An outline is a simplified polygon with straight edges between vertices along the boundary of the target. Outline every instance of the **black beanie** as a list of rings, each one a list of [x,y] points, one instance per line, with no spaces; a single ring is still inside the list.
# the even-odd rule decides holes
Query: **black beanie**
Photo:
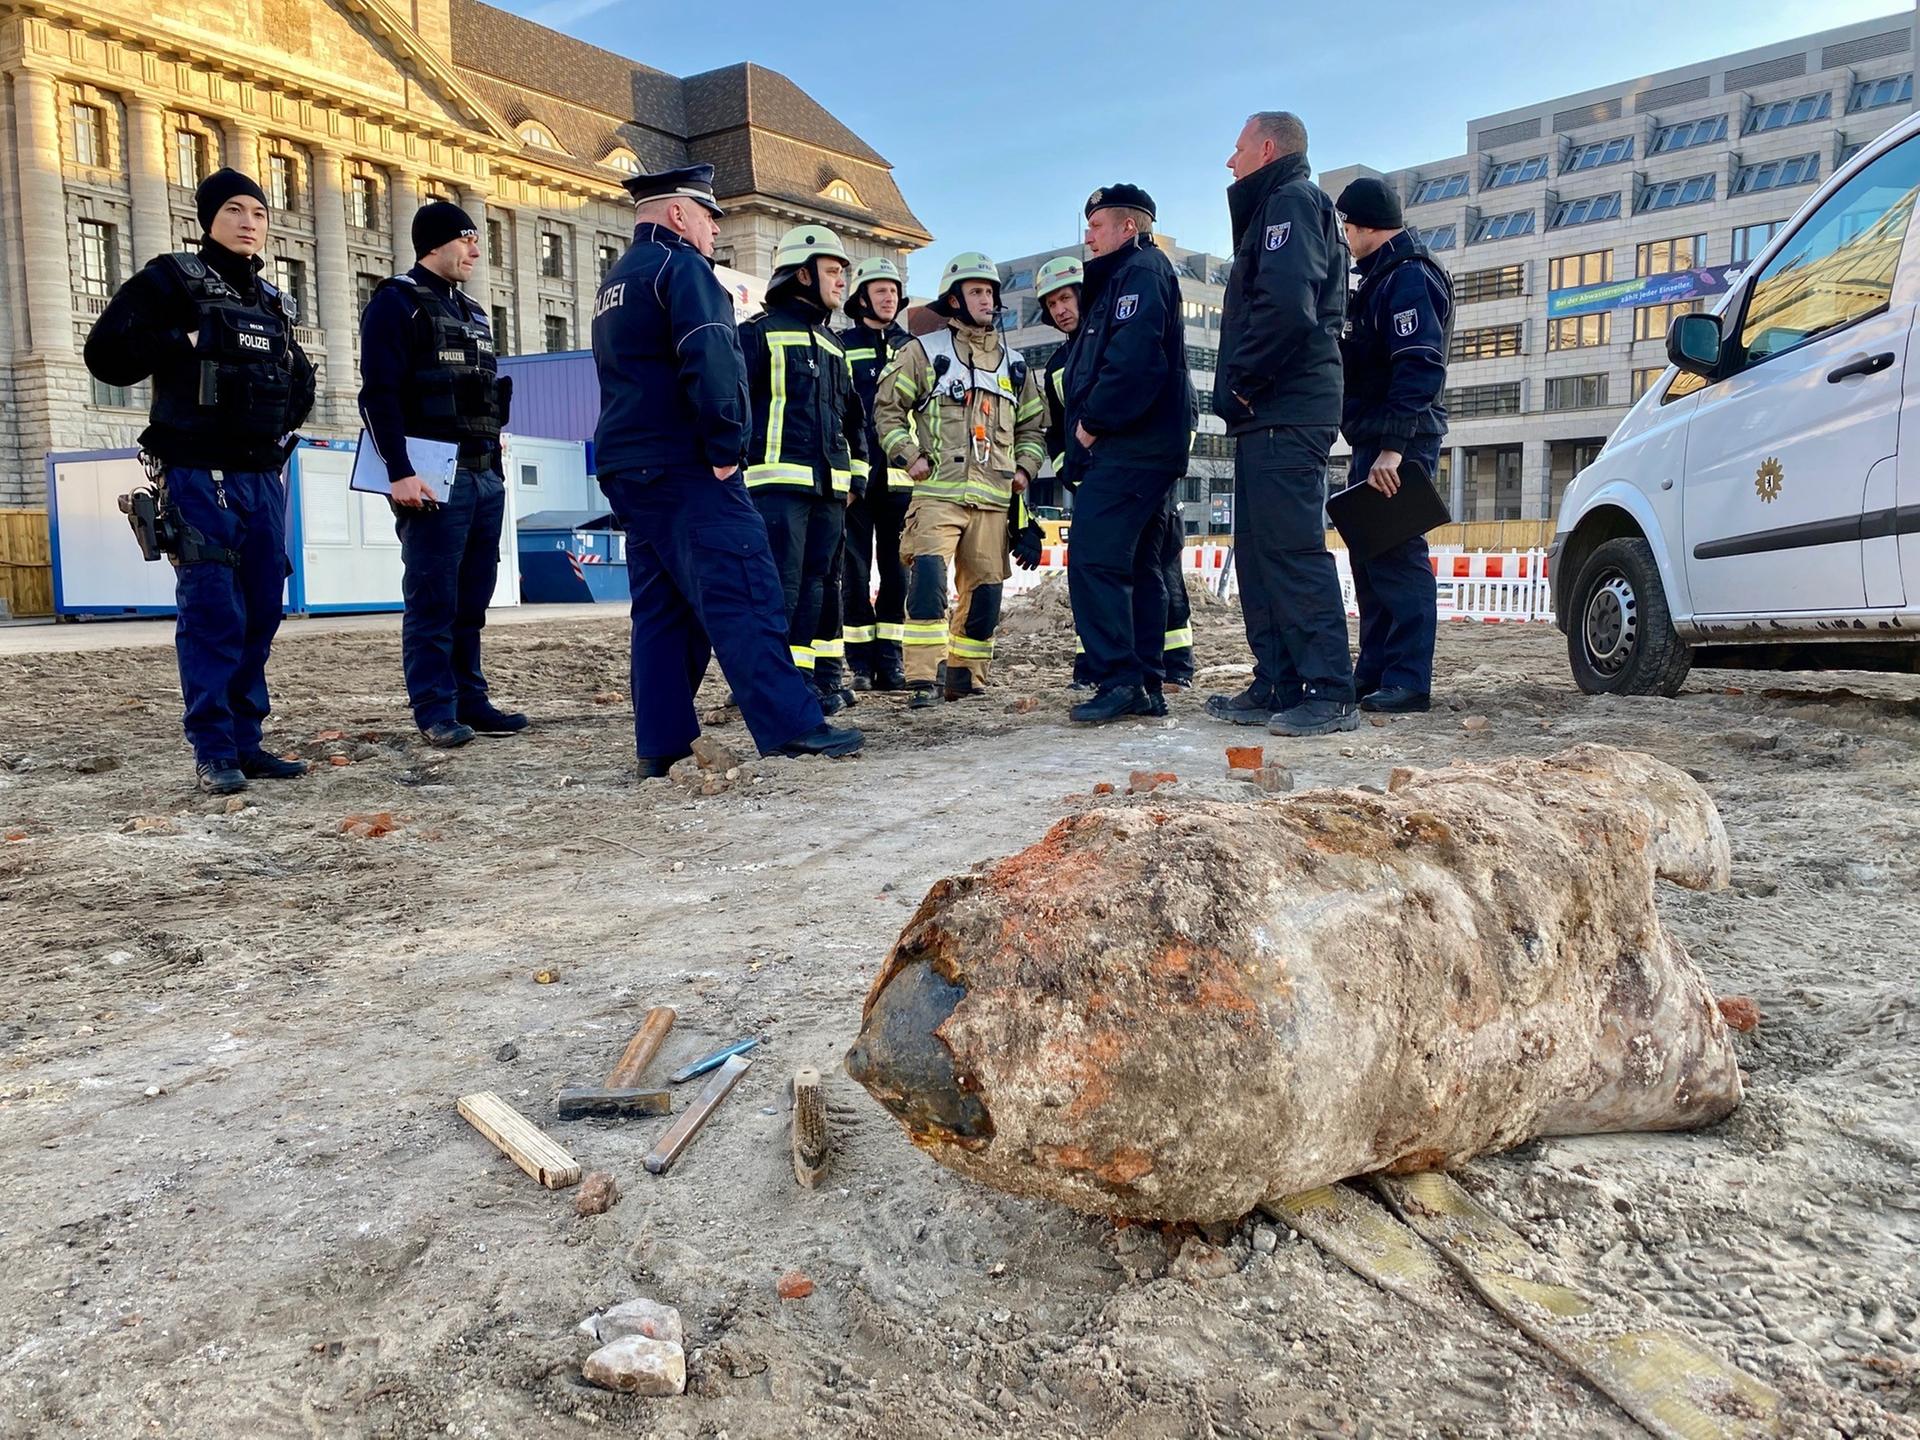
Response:
[[[242,195],[250,197],[269,209],[267,197],[255,181],[237,170],[223,167],[206,178],[195,190],[196,213],[203,232],[210,232],[212,219],[227,201]]]
[[[1352,182],[1342,191],[1336,203],[1336,208],[1346,221],[1362,227],[1380,230],[1397,230],[1403,226],[1403,213],[1399,200],[1381,179],[1363,177]]]
[[[416,258],[422,257],[470,231],[477,231],[477,227],[464,210],[448,201],[435,200],[421,207],[411,222],[411,238]]]

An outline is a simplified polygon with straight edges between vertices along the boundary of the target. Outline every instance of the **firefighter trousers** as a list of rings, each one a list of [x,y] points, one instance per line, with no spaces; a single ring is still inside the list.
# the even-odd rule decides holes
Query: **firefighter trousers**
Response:
[[[992,657],[1004,582],[1009,574],[1007,509],[987,509],[916,495],[908,510],[899,553],[908,572],[904,645],[905,675],[910,684],[932,683],[944,657],[950,687],[959,669],[969,670],[975,686],[985,684]],[[948,608],[949,572],[959,596],[951,612]]]

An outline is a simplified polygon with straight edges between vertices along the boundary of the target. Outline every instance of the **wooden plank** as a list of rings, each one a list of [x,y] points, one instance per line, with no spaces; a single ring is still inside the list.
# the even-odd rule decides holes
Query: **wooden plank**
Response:
[[[52,579],[48,513],[41,509],[0,509],[0,596],[10,613],[17,616],[52,614]]]
[[[548,1189],[564,1188],[580,1182],[581,1168],[568,1152],[492,1092],[480,1092],[457,1099],[459,1113],[513,1162]]]

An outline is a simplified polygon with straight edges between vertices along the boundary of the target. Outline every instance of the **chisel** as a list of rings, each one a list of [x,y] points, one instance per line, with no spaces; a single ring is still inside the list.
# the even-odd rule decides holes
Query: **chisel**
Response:
[[[761,1044],[759,1037],[749,1037],[714,1052],[672,1073],[668,1078],[670,1084],[680,1084],[716,1069],[730,1058],[746,1053]]]
[[[647,1171],[655,1175],[664,1175],[684,1152],[707,1120],[750,1066],[752,1062],[735,1053],[727,1057],[693,1103],[661,1137],[643,1162]]]

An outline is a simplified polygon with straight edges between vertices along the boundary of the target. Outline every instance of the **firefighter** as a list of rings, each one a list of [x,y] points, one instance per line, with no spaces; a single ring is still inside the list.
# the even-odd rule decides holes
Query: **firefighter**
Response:
[[[904,302],[903,277],[894,262],[882,257],[864,260],[853,269],[845,311],[856,323],[835,335],[845,351],[865,415],[869,471],[866,492],[847,509],[843,575],[845,639],[854,690],[898,691],[905,688],[902,651],[906,574],[899,547],[911,490],[904,476],[890,476],[873,418],[875,389],[879,374],[911,337],[896,318]]]
[[[875,420],[891,468],[903,472],[913,487],[900,551],[908,569],[904,666],[913,709],[937,704],[936,679],[943,651],[945,656],[945,699],[952,701],[979,694],[987,679],[1009,559],[1009,511],[1015,491],[1024,491],[1044,458],[1045,405],[1036,378],[1000,333],[1001,287],[998,270],[984,254],[966,251],[947,264],[933,309],[945,319],[944,327],[906,343],[877,381]],[[949,566],[958,590],[958,603],[947,619]]]
[[[740,326],[740,340],[748,371],[753,431],[745,474],[746,486],[765,522],[782,585],[793,661],[811,681],[827,715],[846,708],[838,567],[847,506],[863,494],[867,480],[866,420],[845,352],[825,325],[844,295],[851,261],[837,236],[823,225],[809,224],[790,230],[777,248],[764,312]]]

